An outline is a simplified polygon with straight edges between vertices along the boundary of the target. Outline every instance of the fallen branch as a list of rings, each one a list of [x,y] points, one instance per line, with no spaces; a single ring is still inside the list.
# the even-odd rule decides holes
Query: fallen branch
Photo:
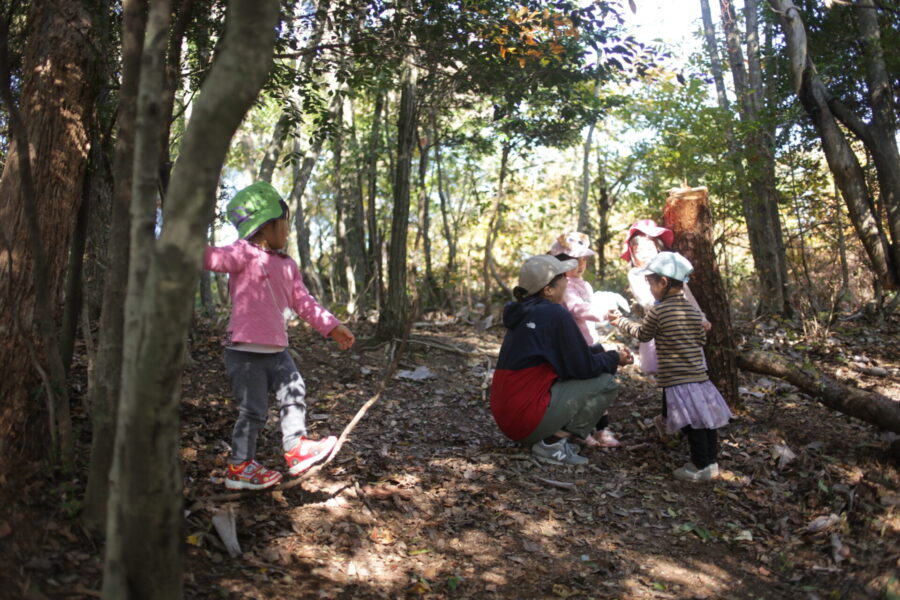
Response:
[[[900,404],[890,398],[876,392],[869,392],[845,385],[818,371],[811,365],[799,365],[790,362],[774,354],[760,351],[750,351],[737,354],[737,365],[743,370],[779,377],[789,382],[830,408],[882,428],[900,434]]]
[[[564,482],[545,478],[541,477],[534,477],[539,481],[546,484],[551,486],[569,491],[575,490],[577,486],[573,483],[569,482]]]

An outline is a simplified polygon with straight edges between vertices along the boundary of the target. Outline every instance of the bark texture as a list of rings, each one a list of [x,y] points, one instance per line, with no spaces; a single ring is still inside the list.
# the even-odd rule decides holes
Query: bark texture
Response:
[[[83,3],[77,0],[35,0],[29,7],[20,109],[29,144],[40,238],[45,254],[47,275],[46,288],[52,320],[57,323],[70,239],[81,202],[88,157],[91,108],[95,97],[94,78],[97,57],[92,42],[92,16]],[[0,456],[6,459],[23,452],[39,455],[46,447],[46,418],[42,403],[28,399],[40,382],[27,348],[35,346],[37,363],[46,365],[46,354],[31,331],[35,320],[35,291],[32,277],[33,259],[25,213],[22,176],[18,154],[24,150],[12,140],[0,181],[0,318],[0,360],[5,375],[0,380]]]
[[[105,531],[110,468],[112,464],[117,410],[121,386],[125,294],[128,280],[130,245],[130,210],[134,152],[136,107],[141,55],[146,20],[147,0],[126,0],[123,5],[122,46],[122,82],[120,88],[117,120],[118,124],[113,170],[114,183],[109,236],[104,262],[107,266],[93,383],[89,391],[92,423],[91,456],[83,516],[86,525],[93,531]]]
[[[122,398],[118,419],[107,532],[108,537],[102,593],[104,598],[181,598],[182,589],[183,524],[179,446],[180,377],[196,283],[200,270],[205,234],[214,213],[218,180],[231,138],[260,90],[271,65],[279,3],[273,0],[250,3],[233,0],[228,5],[226,29],[221,50],[203,86],[184,136],[179,158],[173,169],[160,238],[149,243],[147,279],[133,318],[129,296]],[[147,39],[152,41],[164,32],[154,22],[152,7]],[[138,173],[142,133],[139,107],[135,166]],[[140,247],[132,235],[133,260]],[[136,198],[141,183],[135,181]],[[142,225],[135,222],[133,232]]]
[[[380,339],[393,339],[402,337],[409,314],[409,302],[407,288],[407,242],[410,201],[410,180],[412,156],[415,146],[415,138],[417,118],[417,93],[418,73],[413,54],[405,59],[401,80],[401,93],[398,119],[397,158],[393,181],[393,211],[388,269],[388,282],[387,301],[380,315],[376,337]]]
[[[734,406],[739,404],[733,328],[726,293],[715,257],[712,240],[712,217],[705,187],[670,190],[664,210],[664,224],[675,233],[674,249],[689,259],[695,268],[690,280],[690,288],[712,326],[707,335],[706,355],[710,379],[717,387],[728,403]]]

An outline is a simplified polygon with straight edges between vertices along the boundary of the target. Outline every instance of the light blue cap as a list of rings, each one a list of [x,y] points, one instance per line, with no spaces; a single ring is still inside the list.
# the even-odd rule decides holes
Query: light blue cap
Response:
[[[664,251],[658,253],[640,272],[640,274],[646,275],[651,273],[687,283],[694,269],[689,260],[679,253],[675,252]]]

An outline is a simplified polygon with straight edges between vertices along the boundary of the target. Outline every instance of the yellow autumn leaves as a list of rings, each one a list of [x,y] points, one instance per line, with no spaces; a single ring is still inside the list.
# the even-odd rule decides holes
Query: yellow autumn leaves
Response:
[[[507,18],[510,24],[501,26],[492,41],[499,46],[499,54],[502,59],[513,58],[517,61],[520,67],[524,68],[529,60],[539,61],[543,66],[553,59],[562,62],[567,49],[561,42],[568,38],[577,39],[580,34],[570,18],[560,13],[553,12],[548,9],[532,10],[527,7],[510,8]]]

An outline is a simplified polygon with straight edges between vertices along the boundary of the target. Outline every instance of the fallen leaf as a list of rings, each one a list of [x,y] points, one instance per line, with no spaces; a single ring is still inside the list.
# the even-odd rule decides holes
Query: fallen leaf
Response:
[[[371,540],[379,544],[388,545],[393,544],[396,540],[392,532],[389,529],[383,528],[374,528],[369,536]]]
[[[752,532],[748,530],[742,530],[732,539],[735,541],[745,541],[752,542],[753,540]]]
[[[10,525],[7,521],[3,520],[4,521],[0,521],[0,539],[1,539],[9,535],[13,531]]]
[[[840,517],[833,513],[826,516],[822,516],[818,517],[812,521],[806,526],[805,531],[812,533],[820,532],[827,529],[840,522]]]

